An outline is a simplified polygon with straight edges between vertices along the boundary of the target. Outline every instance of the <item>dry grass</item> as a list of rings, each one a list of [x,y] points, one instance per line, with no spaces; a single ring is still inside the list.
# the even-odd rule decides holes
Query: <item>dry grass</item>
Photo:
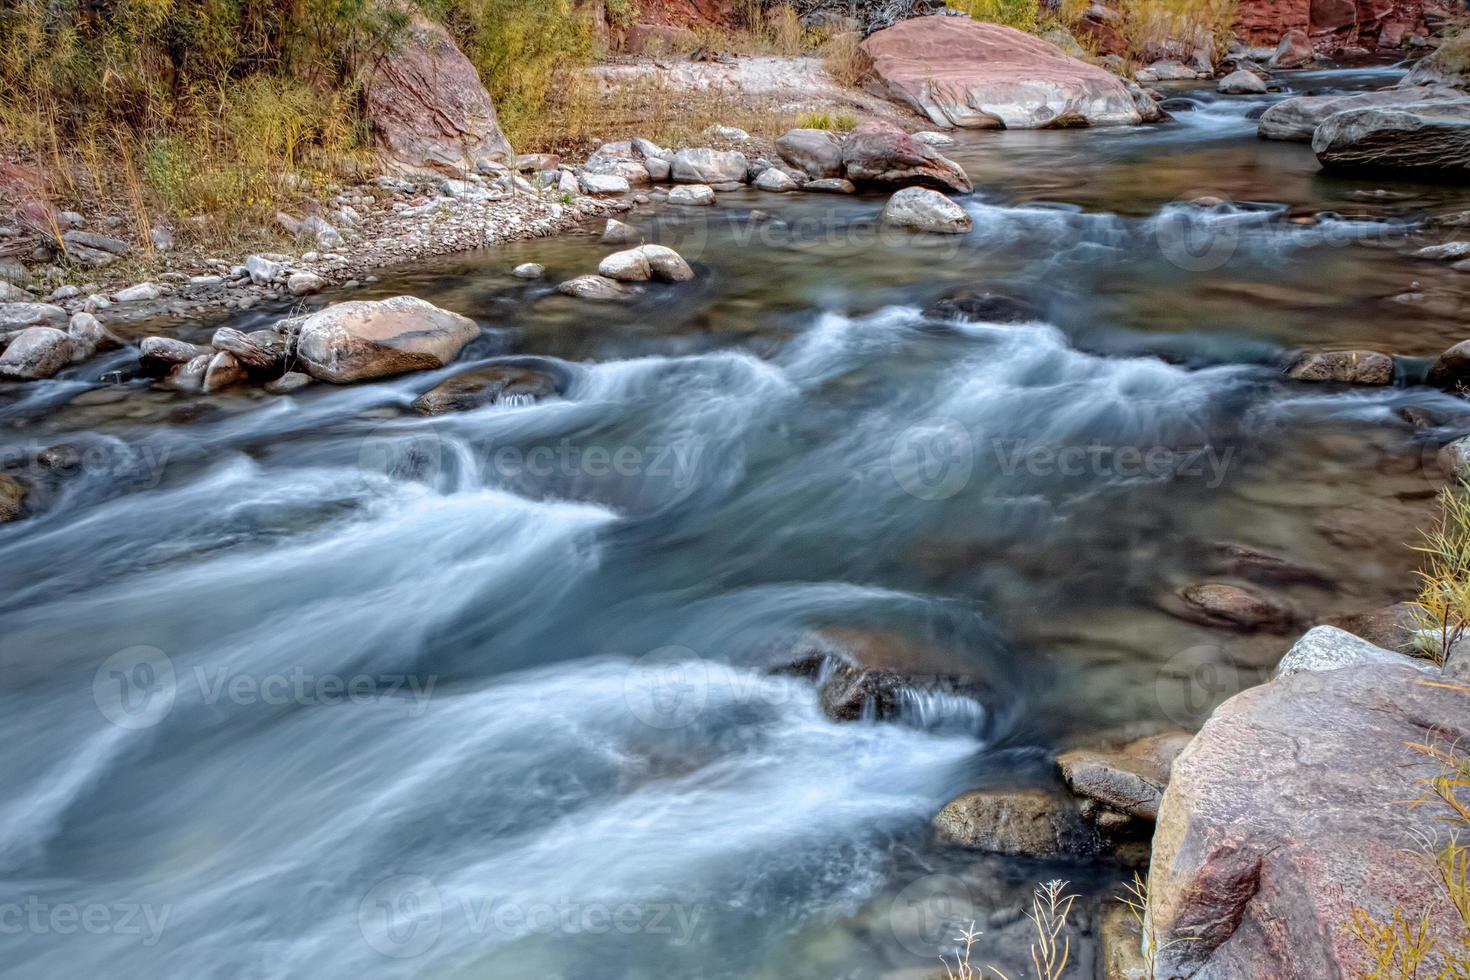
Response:
[[[866,74],[867,66],[866,60],[860,50],[861,37],[855,32],[847,32],[833,36],[821,49],[823,67],[836,83],[845,87],[856,88],[860,86]]]
[[[1030,948],[1034,976],[1039,980],[1061,980],[1071,962],[1070,938],[1065,932],[1076,896],[1066,892],[1068,881],[1052,880],[1036,887],[1033,893],[1031,910],[1026,913],[1032,922],[1035,936]],[[947,980],[980,980],[987,970],[1001,980],[1009,980],[1008,975],[992,964],[982,968],[972,964],[973,949],[980,934],[973,923],[954,940],[960,944],[953,965],[941,955]]]
[[[1119,10],[1122,15],[1122,30],[1127,48],[1124,57],[1131,62],[1146,62],[1161,54],[1182,57],[1197,46],[1209,49],[1217,55],[1226,49],[1235,19],[1237,0],[1124,0]]]
[[[1422,644],[1437,662],[1443,662],[1452,647],[1465,636],[1470,620],[1470,485],[1463,484],[1443,490],[1440,495],[1441,511],[1434,525],[1424,533],[1424,543],[1414,549],[1424,556],[1424,567],[1417,573],[1420,579],[1420,592],[1414,603],[1416,633]]]

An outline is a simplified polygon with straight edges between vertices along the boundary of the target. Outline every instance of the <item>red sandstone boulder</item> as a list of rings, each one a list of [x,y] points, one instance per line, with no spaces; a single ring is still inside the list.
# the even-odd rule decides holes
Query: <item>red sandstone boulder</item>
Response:
[[[929,145],[915,140],[901,129],[889,123],[870,119],[854,129],[842,143],[842,160],[847,179],[855,183],[889,187],[923,186],[945,191],[968,193],[973,189],[970,181],[959,165],[940,154]]]
[[[1068,56],[1053,44],[1011,28],[958,17],[918,17],[877,32],[859,45],[868,87],[879,94],[924,113],[938,126],[974,128],[1041,128],[1061,122],[1100,125],[1141,123],[1141,117],[1130,94],[1119,78],[1100,68]]]
[[[476,71],[443,27],[416,14],[395,51],[382,58],[374,67],[364,85],[364,108],[388,163],[403,171],[458,174],[472,169],[478,159],[508,162],[514,153],[499,127],[493,104]]]

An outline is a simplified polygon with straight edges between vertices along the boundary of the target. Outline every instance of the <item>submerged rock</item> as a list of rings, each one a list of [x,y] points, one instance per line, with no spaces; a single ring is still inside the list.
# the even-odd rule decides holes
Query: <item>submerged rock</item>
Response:
[[[1057,759],[1063,778],[1073,792],[1103,804],[1115,811],[1150,822],[1156,818],[1163,793],[1168,784],[1173,761],[1191,740],[1193,734],[1186,732],[1172,732],[1138,740],[1118,749],[1079,749],[1064,753]]]
[[[519,362],[493,365],[470,370],[446,380],[418,397],[412,404],[415,411],[425,415],[432,415],[468,411],[499,402],[526,403],[556,397],[563,393],[566,381],[565,373],[553,371],[549,362]]]
[[[479,336],[479,327],[471,320],[408,295],[377,301],[353,301],[332,305],[304,319],[297,329],[295,347],[298,365],[317,379],[338,384],[445,366],[472,340]]]
[[[1298,620],[1295,612],[1282,602],[1245,587],[1219,583],[1203,583],[1186,587],[1177,594],[1182,603],[1166,603],[1167,610],[1183,618],[1203,625],[1275,632],[1288,632]]]
[[[1286,375],[1294,380],[1382,386],[1392,383],[1394,372],[1393,359],[1389,355],[1374,351],[1314,351],[1304,353],[1287,368]]]
[[[1085,823],[1074,800],[1042,789],[980,789],[965,794],[947,804],[932,821],[939,841],[989,853],[1038,857],[1079,856],[1095,854],[1101,847],[1095,835]]]
[[[557,287],[558,293],[582,299],[603,301],[628,299],[638,294],[635,287],[626,286],[617,281],[600,275],[586,275],[562,282]]]
[[[23,514],[27,492],[23,484],[8,474],[0,473],[0,523],[6,523],[19,519]]]
[[[923,309],[923,315],[930,319],[1006,324],[1044,322],[1044,316],[1038,308],[1024,301],[1002,295],[987,292],[971,295],[963,295],[942,299]]]

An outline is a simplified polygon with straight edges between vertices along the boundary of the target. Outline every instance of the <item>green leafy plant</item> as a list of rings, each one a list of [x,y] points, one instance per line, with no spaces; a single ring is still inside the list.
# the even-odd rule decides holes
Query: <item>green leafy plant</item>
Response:
[[[850,113],[840,112],[813,111],[805,113],[798,118],[797,123],[798,128],[816,129],[841,132],[848,132],[856,128],[858,121],[857,117]]]

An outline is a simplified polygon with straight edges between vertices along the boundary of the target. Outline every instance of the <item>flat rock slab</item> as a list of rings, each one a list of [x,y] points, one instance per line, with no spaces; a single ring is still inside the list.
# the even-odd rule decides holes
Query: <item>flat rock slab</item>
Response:
[[[1324,120],[1337,112],[1353,109],[1448,101],[1464,98],[1463,94],[1445,88],[1405,88],[1361,93],[1349,95],[1299,96],[1286,99],[1271,106],[1261,116],[1258,123],[1258,135],[1264,139],[1310,143],[1317,127]]]
[[[1447,102],[1434,102],[1417,105],[1353,109],[1332,114],[1319,125],[1313,137],[1312,148],[1323,168],[1336,170],[1392,171],[1451,176],[1461,176],[1470,172],[1470,98]]]
[[[1117,811],[1146,820],[1154,820],[1169,780],[1173,761],[1191,740],[1192,735],[1185,732],[1172,732],[1138,740],[1120,749],[1079,749],[1064,753],[1057,759],[1063,778],[1074,793],[1098,801]]]
[[[1091,125],[1139,124],[1143,119],[1123,82],[1108,71],[1069,56],[1053,44],[1012,28],[959,17],[916,17],[870,35],[859,47],[870,90],[925,114],[938,126],[970,128],[1044,128],[1065,117],[1076,117]]]
[[[1401,666],[1423,671],[1431,670],[1432,666],[1428,661],[1415,659],[1378,646],[1341,629],[1328,625],[1312,628],[1296,642],[1283,657],[1277,668],[1277,676],[1284,677],[1299,673],[1326,671],[1377,664]]]
[[[1384,922],[1398,905],[1417,923],[1420,912],[1429,912],[1432,934],[1448,941],[1450,924],[1459,922],[1438,883],[1434,858],[1418,849],[1415,833],[1444,838],[1443,811],[1403,804],[1423,793],[1416,780],[1438,773],[1437,765],[1409,745],[1435,739],[1445,745],[1470,738],[1470,694],[1426,685],[1423,673],[1406,667],[1378,665],[1332,671],[1297,673],[1245,691],[1223,704],[1176,761],[1159,813],[1150,878],[1152,921],[1164,946],[1156,975],[1172,977],[1271,977],[1280,980],[1315,980],[1371,974],[1364,947],[1344,929],[1357,905]]]

